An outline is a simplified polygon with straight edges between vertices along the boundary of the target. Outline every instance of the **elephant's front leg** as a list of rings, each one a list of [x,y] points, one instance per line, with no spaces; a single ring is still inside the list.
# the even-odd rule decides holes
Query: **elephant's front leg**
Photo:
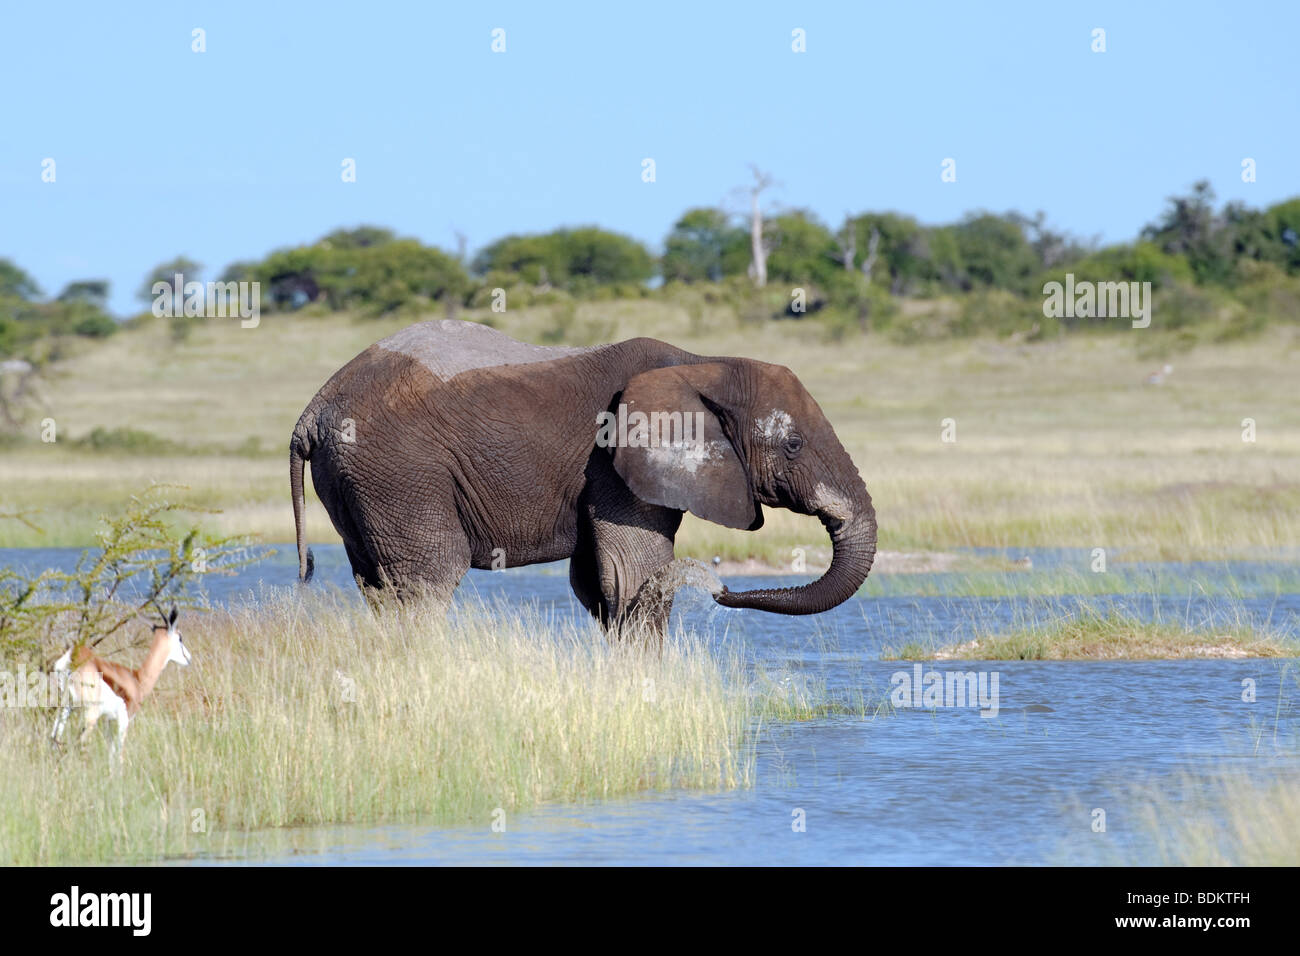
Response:
[[[658,580],[646,582],[674,560],[674,538],[682,519],[681,511],[648,504],[631,493],[613,468],[607,453],[597,448],[587,464],[587,482],[578,504],[578,535],[570,566],[571,584],[580,601],[605,627],[641,626],[662,637],[666,630],[672,606],[673,588]]]

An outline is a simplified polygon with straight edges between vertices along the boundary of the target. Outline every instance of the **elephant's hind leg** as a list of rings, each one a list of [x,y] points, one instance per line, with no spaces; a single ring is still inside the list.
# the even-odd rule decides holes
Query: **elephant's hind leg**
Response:
[[[377,568],[373,561],[364,552],[364,548],[345,541],[345,549],[354,578],[360,588],[378,589],[382,587]]]
[[[459,524],[433,530],[426,525],[405,530],[395,535],[387,533],[373,548],[377,557],[375,572],[381,592],[390,592],[400,601],[426,601],[445,610],[449,607],[455,590],[471,565],[471,551],[469,543]]]

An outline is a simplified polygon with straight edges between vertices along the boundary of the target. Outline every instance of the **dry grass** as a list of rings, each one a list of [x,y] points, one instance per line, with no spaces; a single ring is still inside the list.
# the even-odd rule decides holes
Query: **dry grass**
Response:
[[[1222,774],[1208,785],[1203,781],[1183,783],[1188,796],[1178,801],[1165,794],[1149,797],[1138,813],[1139,822],[1153,843],[1153,859],[1144,862],[1168,866],[1300,866],[1300,788],[1294,778],[1253,779],[1239,774]]]
[[[70,750],[61,756],[47,739],[53,715],[49,708],[0,708],[0,865],[140,860],[231,849],[249,830],[344,822],[410,821],[491,825],[494,817],[547,801],[571,801],[677,787],[726,788],[749,785],[753,762],[746,735],[764,710],[763,695],[744,688],[737,659],[713,654],[688,633],[671,636],[660,655],[637,643],[606,640],[593,628],[550,622],[529,611],[477,608],[461,612],[451,624],[427,609],[413,608],[373,615],[355,600],[306,605],[280,599],[254,609],[215,612],[190,622],[185,634],[194,656],[190,668],[170,668],[131,726],[123,769],[107,779],[107,741],[102,733],[77,750],[78,716],[66,732]],[[774,698],[776,714],[794,705]]]
[[[826,342],[812,321],[741,325],[723,308],[709,310],[694,324],[683,307],[640,300],[581,305],[575,327],[580,338],[655,335],[701,353],[743,355],[788,364],[822,405],[860,468],[877,504],[883,550],[925,550],[967,546],[1125,547],[1156,558],[1224,557],[1227,552],[1300,542],[1300,409],[1293,400],[1297,341],[1290,329],[1277,329],[1259,341],[1200,348],[1170,357],[1176,371],[1162,388],[1142,384],[1163,339],[1144,331],[1034,345],[972,341],[899,347],[864,336]],[[49,415],[59,423],[60,441],[52,446],[33,441],[0,450],[0,508],[41,508],[42,536],[12,522],[0,527],[0,546],[87,544],[95,519],[150,479],[184,482],[199,504],[222,508],[215,530],[259,534],[267,543],[292,540],[284,448],[298,413],[326,378],[361,349],[410,320],[266,315],[257,330],[213,320],[182,343],[172,342],[163,323],[124,334],[69,360],[50,389]],[[760,533],[733,532],[688,517],[679,540],[681,554],[788,565],[797,546],[815,563],[828,544],[816,520],[771,510]],[[71,444],[96,427],[135,428],[194,450],[189,454],[92,453]],[[490,317],[508,333],[539,342],[555,322],[549,309],[535,308]],[[310,490],[309,535],[315,543],[337,539]],[[957,442],[940,441],[941,420],[955,419]],[[1257,442],[1242,442],[1242,418],[1256,420]]]

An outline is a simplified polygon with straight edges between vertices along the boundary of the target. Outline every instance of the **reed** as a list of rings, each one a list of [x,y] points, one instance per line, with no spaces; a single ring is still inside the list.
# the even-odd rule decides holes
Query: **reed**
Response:
[[[706,647],[693,633],[673,633],[658,654],[637,640],[609,640],[593,626],[551,621],[535,610],[468,606],[448,620],[422,606],[372,613],[355,600],[280,597],[252,606],[191,617],[185,630],[193,664],[165,673],[148,708],[134,721],[120,770],[107,775],[107,741],[99,738],[61,754],[47,740],[53,713],[48,707],[0,709],[0,864],[31,864],[146,860],[224,852],[236,844],[246,853],[249,831],[324,824],[414,821],[489,827],[541,802],[602,798],[655,789],[744,787],[751,782],[754,763],[749,732],[779,701],[759,688],[749,693],[738,656]]]

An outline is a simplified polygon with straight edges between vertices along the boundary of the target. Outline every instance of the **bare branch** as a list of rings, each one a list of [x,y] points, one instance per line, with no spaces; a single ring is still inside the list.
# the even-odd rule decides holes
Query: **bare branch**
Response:
[[[754,180],[750,188],[751,265],[749,271],[756,287],[761,288],[766,285],[767,277],[766,260],[771,247],[769,238],[765,237],[760,198],[761,193],[774,183],[771,175],[763,172],[755,164],[749,164]]]
[[[868,244],[867,254],[862,263],[861,270],[866,279],[870,282],[872,270],[876,261],[880,237],[879,229],[873,225]]]

